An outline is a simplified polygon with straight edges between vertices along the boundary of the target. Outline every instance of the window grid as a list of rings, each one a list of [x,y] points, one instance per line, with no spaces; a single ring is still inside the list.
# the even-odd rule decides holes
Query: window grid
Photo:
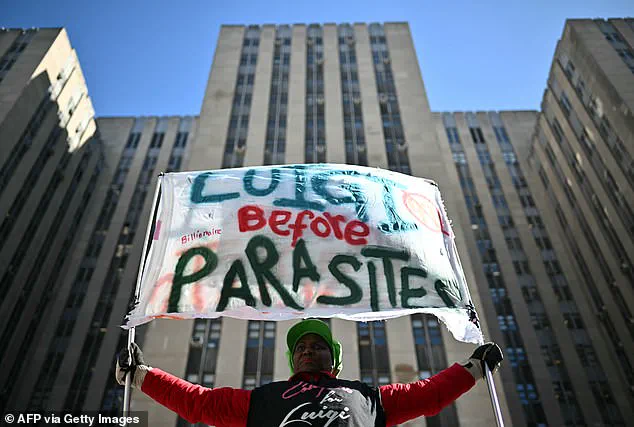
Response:
[[[623,142],[612,128],[607,118],[603,109],[603,103],[600,98],[591,92],[586,86],[584,81],[584,77],[576,68],[573,63],[566,54],[562,53],[557,59],[558,66],[562,68],[571,86],[575,88],[576,94],[606,144],[623,173],[628,179],[631,185],[634,189],[634,159]],[[588,150],[593,151],[595,149],[589,136],[579,140],[588,145]],[[557,81],[552,81],[553,85]]]
[[[181,166],[184,153],[188,138],[189,132],[178,132],[169,158],[167,167],[166,172],[176,172],[180,171]]]
[[[190,342],[188,359],[185,378],[187,381],[210,388],[215,386],[217,360],[222,328],[222,319],[195,319]],[[179,417],[177,427],[196,426],[204,427],[204,423],[191,424]]]
[[[388,161],[388,169],[407,174],[411,173],[408,155],[408,150],[401,119],[394,79],[389,52],[383,26],[379,24],[373,24],[369,25],[370,40],[379,102]]]
[[[87,206],[94,192],[97,180],[104,164],[103,152],[100,150],[95,168],[83,193],[72,222],[69,226],[66,236],[55,261],[50,275],[43,279],[45,283],[40,299],[24,336],[17,354],[26,354],[45,311],[54,295],[55,286],[62,264],[66,261],[68,252]],[[36,259],[44,260],[67,212],[67,208],[71,205],[75,191],[70,189],[66,193],[58,211],[50,227],[43,244]],[[13,364],[4,387],[0,392],[0,409],[4,410],[15,384],[19,382],[19,377],[25,358],[17,357]],[[11,319],[7,325],[2,337],[2,342],[8,343],[18,321],[24,305],[27,301],[21,298],[14,308]],[[89,162],[90,156],[94,154],[94,145],[90,144],[87,148],[79,162],[73,178],[71,188],[76,188],[82,177]],[[27,284],[35,284],[40,270],[33,267],[26,281]],[[62,179],[53,179],[47,189],[52,194]],[[61,161],[57,168],[65,169],[67,162]],[[5,347],[0,352],[0,361],[3,358]],[[5,336],[8,330],[10,335]]]
[[[276,35],[274,43],[274,51],[269,103],[268,108],[268,115],[267,128],[265,138],[265,146],[263,164],[267,165],[280,164],[284,163],[286,142],[287,111],[288,109],[288,94],[290,67],[291,49],[291,29],[287,26],[279,26],[276,30]]]
[[[549,185],[546,190],[562,229],[565,237],[579,268],[587,289],[597,310],[599,319],[606,330],[606,335],[612,342],[614,351],[627,378],[630,385],[634,385],[634,374],[628,358],[624,351],[610,315],[605,309],[601,294],[589,270],[588,266],[576,241],[568,220],[565,216],[559,202]],[[577,214],[578,208],[574,195],[570,190],[564,174],[553,155],[548,157],[555,175],[564,191],[574,214],[579,221],[583,233],[590,243],[588,247],[593,249],[592,242],[593,237],[584,218]],[[537,135],[537,140],[545,152],[552,151],[549,145],[541,127],[539,127]]]
[[[45,96],[40,103],[31,117],[25,129],[16,143],[4,164],[0,170],[0,195],[2,195],[20,162],[31,147],[36,136],[44,119],[55,104],[49,96]]]
[[[0,60],[0,83],[3,80],[8,72],[16,62],[20,55],[26,48],[35,35],[38,30],[36,29],[28,29],[26,30],[20,30],[20,33],[13,42],[7,51]]]
[[[101,406],[101,410],[104,414],[115,415],[120,414],[122,409],[123,390],[115,380],[114,370],[116,354],[114,354],[111,366],[111,371],[108,377],[104,391]],[[180,120],[179,132],[177,132],[168,163],[168,168],[166,172],[178,172],[180,169],[181,160],[184,153],[189,133],[192,123],[191,117],[187,117]],[[127,341],[127,332],[122,332],[116,348],[119,349],[126,345]],[[133,232],[128,225],[127,234],[128,232],[128,241],[132,241],[131,235]],[[135,289],[131,288],[130,303],[133,304],[134,293]]]
[[[566,123],[576,137],[587,160],[592,166],[605,192],[613,203],[614,209],[623,222],[630,238],[634,238],[634,212],[625,198],[619,186],[614,179],[609,169],[605,164],[586,128],[582,126],[577,114],[571,107],[565,107],[566,95],[560,85],[553,82],[550,89],[559,106],[566,112]],[[584,172],[583,159],[580,153],[575,153],[573,147],[563,135],[563,131],[559,122],[557,122],[557,141],[560,145],[572,170],[576,175],[578,181],[583,190],[587,193],[590,201],[595,193],[588,181]],[[556,120],[551,117],[551,121]]]
[[[243,389],[253,389],[259,386],[269,383],[273,381],[273,373],[275,346],[276,322],[268,321],[248,321],[247,339],[245,351],[245,361],[243,373]]]
[[[538,132],[540,142],[547,153],[567,197],[573,211],[580,224],[583,234],[589,242],[589,246],[598,261],[599,267],[607,283],[614,284],[616,280],[603,254],[600,249],[593,232],[584,215],[572,190],[570,180],[565,175],[556,159],[552,148],[547,142],[541,128]],[[590,187],[583,171],[571,166],[571,170],[576,171],[577,182],[586,200],[591,207],[597,221],[603,228],[604,234],[612,245],[610,247],[621,264],[621,271],[629,280],[630,284],[634,287],[634,272],[630,266],[632,265],[630,259],[617,236],[616,232],[608,220],[604,218],[605,212],[594,192]],[[558,120],[551,115],[550,109],[545,109],[546,122],[554,135],[561,151],[567,159],[568,164],[576,164],[577,160],[573,154],[568,143],[563,134]],[[619,308],[632,337],[634,338],[634,325],[630,321],[632,314],[626,304],[620,304]],[[613,293],[618,291],[618,287],[611,287]],[[621,301],[620,296],[615,295],[615,300]]]
[[[347,24],[338,26],[338,42],[342,88],[343,117],[344,121],[344,138],[346,157],[346,163],[349,164],[368,166],[367,151],[364,129],[358,68],[356,56],[354,31],[351,25]]]
[[[39,178],[42,171],[49,160],[55,153],[55,149],[60,138],[61,128],[55,126],[49,135],[46,142],[28,173],[16,198],[0,226],[0,251],[9,240],[8,237],[15,222],[20,218],[20,214]],[[3,279],[0,283],[0,295],[5,295],[14,279],[15,275],[24,258],[24,252],[30,243],[30,239],[24,238],[20,242],[8,267]],[[35,216],[33,216],[23,236],[33,236],[48,204],[52,198],[53,194],[46,192],[38,205]],[[59,184],[62,178],[62,172],[61,165],[65,166],[70,157],[70,153],[64,153],[58,166],[52,176],[51,180]],[[44,211],[39,210],[40,207],[44,207]]]
[[[260,32],[259,26],[249,26],[246,31],[242,46],[240,63],[237,74],[237,78],[229,124],[222,165],[223,168],[238,167],[243,165],[246,147],[248,127],[250,110],[255,79],[255,71],[257,62]]]
[[[357,332],[359,347],[359,354],[361,377],[361,381],[371,386],[377,386],[386,385],[391,382],[391,371],[390,367],[385,326],[385,322],[381,321],[375,321],[371,322],[357,322]]]
[[[100,252],[103,241],[118,202],[119,195],[128,172],[135,153],[135,148],[124,149],[114,175],[100,214],[94,229],[87,249],[70,291],[64,310],[48,350],[46,358],[38,377],[37,385],[31,396],[28,408],[35,410],[40,410],[45,408],[58,372],[68,340],[74,326],[85,295]],[[134,128],[142,126],[143,120],[138,118]]]
[[[410,316],[411,321],[418,368],[418,377],[422,380],[434,375],[444,369],[448,367],[439,322],[434,316],[426,314],[415,314]],[[431,419],[432,425],[439,425],[454,426],[459,424],[458,421],[455,403],[452,403],[450,406],[442,410],[441,413],[433,417],[425,417],[429,425]]]
[[[506,285],[499,267],[495,249],[487,243],[492,241],[482,210],[468,164],[455,163],[455,165],[471,221],[473,234],[479,248],[483,271],[489,287],[497,316],[499,328],[504,339],[504,348],[508,355],[508,348],[519,349],[525,353],[522,338],[515,321],[514,312],[506,291]],[[524,358],[511,366],[516,384],[517,392],[524,410],[524,414],[527,422],[537,424],[546,422],[546,417],[537,392],[532,371],[528,360]],[[469,124],[471,136],[476,146],[484,144],[484,138],[480,138],[481,131],[477,123],[473,123],[475,115],[465,115]],[[453,153],[464,152],[462,145],[455,141],[449,144]],[[455,120],[449,113],[443,119],[445,125]],[[456,132],[455,137],[459,138]]]
[[[521,244],[509,246],[507,241],[507,247],[514,259],[513,263],[518,276],[525,276],[519,282],[537,336],[541,346],[546,348],[556,345],[556,339],[550,327],[550,322],[536,284],[536,280],[530,269],[528,259]],[[558,401],[562,415],[567,425],[584,425],[582,413],[575,394],[571,387],[567,387],[568,393],[560,394]],[[570,377],[567,369],[562,360],[549,370],[553,387],[559,387],[561,381],[570,385]],[[508,208],[498,209],[498,219],[507,239],[515,238],[518,234],[510,215],[507,222],[505,214],[511,213]],[[497,124],[496,138],[503,152],[513,152],[508,135],[501,123]],[[489,170],[490,174],[497,176],[488,148],[486,140],[483,141],[481,149],[487,156],[479,156],[483,170]],[[509,170],[516,174],[516,178],[522,178],[515,187],[517,192],[526,194],[529,190],[516,160],[515,163],[507,166],[513,166]],[[579,319],[579,326],[583,328],[576,306],[572,307],[570,301],[559,305],[563,309],[564,323],[567,316],[574,316]],[[532,214],[526,216],[532,230],[534,224],[539,224],[538,228],[542,234],[546,232],[540,217]],[[523,358],[524,352],[522,348],[515,349],[507,348],[507,355],[512,364],[519,362],[518,356],[520,351]],[[561,272],[557,262],[544,259],[546,270],[550,273],[560,274]],[[489,113],[492,123],[501,122],[496,113]],[[554,262],[558,266],[554,269],[548,267]],[[566,313],[570,308],[574,308],[575,313]],[[505,198],[500,189],[500,193],[498,197]],[[509,206],[505,201],[504,205]]]
[[[305,159],[306,163],[320,163],[326,161],[326,151],[325,112],[324,74],[323,29],[318,25],[312,24],[308,27],[306,43],[306,66],[307,70],[306,83]]]
[[[66,399],[64,407],[69,410],[80,411],[83,406],[95,365],[101,349],[101,345],[106,334],[109,320],[132,248],[133,236],[137,229],[147,194],[152,185],[152,179],[165,133],[167,122],[164,118],[159,120],[146,153],[143,165],[136,182],[135,189],[130,202],[124,223],[120,231],[118,241],[107,272],[82,350],[82,357],[73,377]]]
[[[633,74],[634,72],[634,51],[627,43],[627,42],[615,27],[608,21],[600,19],[595,20],[595,22],[598,26],[600,30],[604,35],[606,39],[614,49]]]

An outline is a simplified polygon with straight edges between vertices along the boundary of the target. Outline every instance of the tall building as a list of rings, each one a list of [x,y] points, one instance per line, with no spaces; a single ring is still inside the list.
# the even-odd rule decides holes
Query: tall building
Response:
[[[632,417],[631,407],[634,402],[634,267],[632,253],[634,246],[634,19],[612,19],[608,20],[569,20],[557,46],[542,104],[542,108],[529,150],[525,150],[523,158],[536,194],[535,200],[541,211],[546,228],[557,231],[557,238],[551,242],[558,254],[566,255],[565,261],[556,266],[568,280],[564,293],[557,295],[559,302],[553,309],[562,311],[565,325],[573,336],[568,345],[560,342],[561,352],[573,359],[583,374],[573,378],[573,382],[584,380],[576,388],[585,387],[604,424],[617,425]],[[591,402],[583,402],[582,409],[590,408]]]
[[[199,117],[111,117],[94,120],[79,66],[64,30],[11,30],[0,33],[0,244],[1,364],[10,368],[0,371],[0,409],[98,411],[115,415],[121,412],[123,388],[114,383],[114,354],[127,340],[120,326],[135,283],[157,176],[160,171],[195,170],[287,163],[342,163],[375,166],[438,181],[455,234],[458,251],[486,337],[502,345],[506,360],[495,380],[507,426],[625,426],[634,415],[632,250],[634,245],[634,161],[634,19],[568,20],[556,51],[541,111],[431,112],[407,23],[222,26]],[[198,384],[249,388],[289,377],[284,336],[293,322],[222,320],[155,321],[137,328],[137,337],[149,363]],[[474,347],[458,342],[432,316],[416,315],[383,322],[357,323],[335,319],[328,320],[344,351],[344,376],[377,385],[425,378],[468,356]],[[407,426],[489,426],[495,423],[485,384],[481,384],[436,416],[412,421]],[[149,411],[151,425],[171,427],[189,424],[136,391],[131,408]]]
[[[51,306],[60,287],[75,243],[74,236],[83,227],[100,172],[104,165],[103,151],[96,131],[94,112],[77,56],[64,29],[0,29],[0,343],[0,362],[5,368],[0,375],[0,409],[4,409],[16,391],[25,371],[29,369],[24,356],[34,351],[35,344],[41,337],[40,331],[46,325]]]
[[[375,166],[435,179],[444,191],[449,212],[455,211],[461,200],[449,195],[452,191],[445,182],[449,171],[455,174],[448,145],[441,146],[429,106],[408,25],[404,23],[381,24],[222,26],[187,169],[195,170],[268,164],[328,162]],[[292,322],[253,322],[224,318],[220,320],[182,322],[154,321],[148,324],[143,348],[156,366],[207,386],[229,386],[250,388],[289,376],[285,353],[285,335]],[[418,315],[384,322],[358,323],[336,319],[330,321],[334,334],[342,341],[344,352],[343,378],[359,379],[377,385],[398,381],[405,382],[427,377],[464,358],[473,347],[455,341],[433,317]],[[416,420],[407,425],[453,425],[462,424],[489,426],[495,423],[486,387],[481,385],[436,417]],[[149,410],[152,425],[174,426],[178,417],[140,395],[133,403],[135,409]],[[500,395],[506,419],[512,419],[505,395]],[[463,249],[462,258],[469,256]]]
[[[543,189],[536,185],[533,169],[527,162],[537,116],[534,112],[440,113],[436,114],[440,140],[447,144],[458,176],[447,177],[458,181],[457,190],[463,199],[463,204],[453,216],[454,230],[461,230],[476,274],[472,283],[477,283],[482,302],[480,314],[490,319],[492,339],[504,346],[506,359],[502,373],[504,388],[515,425],[624,425],[630,410],[628,385],[615,366],[616,359],[606,352],[607,335],[595,341],[596,312],[587,308],[587,298],[582,287],[577,286],[582,280],[577,271],[574,258],[562,247],[564,236],[559,228],[549,223],[556,215],[548,205],[539,205],[538,200],[544,196]]]
[[[179,171],[186,158],[188,143],[195,130],[195,117],[177,117],[101,118],[97,122],[77,56],[64,29],[0,30],[0,279],[0,362],[5,368],[0,375],[0,410],[98,410],[119,413],[122,389],[111,382],[114,353],[127,341],[119,327],[126,312],[135,280],[158,171]]]
[[[10,371],[21,380],[14,383],[8,406],[17,410],[53,410],[96,411],[119,414],[123,389],[114,382],[114,355],[127,341],[127,334],[119,328],[127,311],[135,283],[158,173],[162,171],[178,171],[186,157],[188,143],[195,127],[195,117],[153,117],[119,118],[98,118],[97,123],[103,145],[104,161],[82,229],[74,235],[73,246],[67,255],[67,265],[48,307],[48,321],[37,326],[29,354],[20,361],[22,370]]]

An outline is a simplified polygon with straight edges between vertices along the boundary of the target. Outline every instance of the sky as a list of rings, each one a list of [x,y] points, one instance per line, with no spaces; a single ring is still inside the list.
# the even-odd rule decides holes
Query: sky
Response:
[[[195,115],[199,114],[221,24],[248,24],[338,23],[408,21],[432,111],[535,110],[539,108],[557,41],[568,18],[634,17],[634,0],[505,0],[454,1],[450,0],[405,0],[363,1],[351,0],[287,1],[271,0],[263,1],[117,0],[96,2],[67,0],[47,1],[22,0],[18,1],[0,0],[0,28],[66,27],[72,44],[77,52],[97,116],[130,116]]]

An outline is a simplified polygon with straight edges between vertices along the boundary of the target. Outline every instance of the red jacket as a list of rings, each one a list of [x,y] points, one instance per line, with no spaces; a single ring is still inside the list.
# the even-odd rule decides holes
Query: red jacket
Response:
[[[154,367],[146,374],[141,390],[159,403],[177,413],[192,424],[199,422],[218,427],[246,427],[251,391],[226,387],[211,389],[190,383]],[[427,379],[407,384],[392,384],[379,387],[382,405],[387,419],[386,425],[389,426],[402,423],[420,416],[434,416],[471,388],[475,384],[475,380],[469,372],[457,363],[447,369]],[[310,374],[306,373],[298,373],[290,379],[309,381],[314,375],[331,375],[327,373]]]

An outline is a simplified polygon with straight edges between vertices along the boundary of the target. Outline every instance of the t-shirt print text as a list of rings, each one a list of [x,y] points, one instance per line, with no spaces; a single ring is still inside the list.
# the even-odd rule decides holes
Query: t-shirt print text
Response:
[[[292,425],[303,425],[327,427],[339,419],[344,420],[350,417],[349,412],[349,407],[345,406],[341,408],[344,399],[333,390],[307,383],[300,382],[283,393],[282,398],[288,399],[308,391],[314,390],[317,392],[315,397],[319,397],[326,391],[325,395],[318,403],[318,407],[311,411],[306,407],[310,405],[314,406],[314,402],[306,402],[301,404],[290,410],[286,416],[279,425],[279,427],[284,427]],[[352,393],[352,390],[345,388],[336,389],[348,393]]]

